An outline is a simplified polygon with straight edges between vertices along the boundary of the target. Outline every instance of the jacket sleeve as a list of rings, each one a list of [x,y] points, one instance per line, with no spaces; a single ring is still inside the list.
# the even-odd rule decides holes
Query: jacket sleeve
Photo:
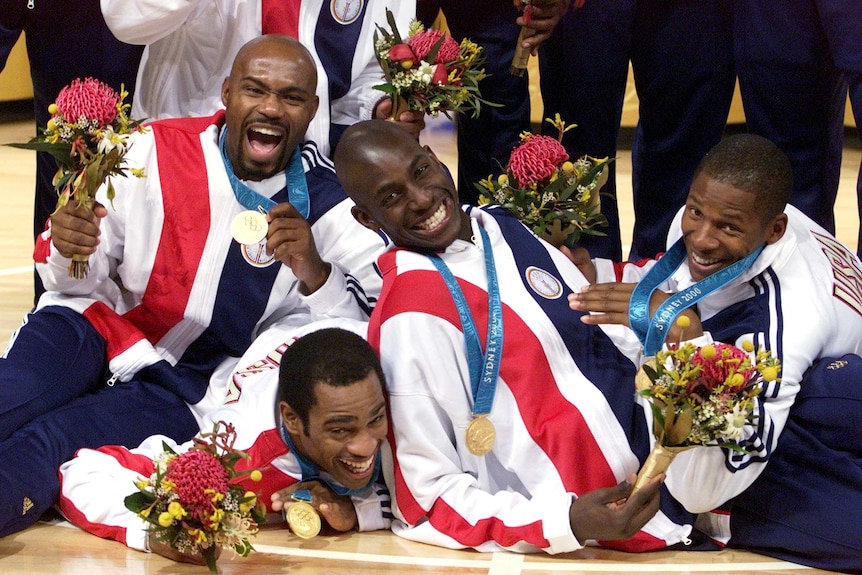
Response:
[[[367,321],[370,315],[380,291],[382,280],[375,265],[376,259],[385,249],[384,239],[361,225],[354,219],[350,211],[353,204],[348,200],[344,200],[333,207],[314,224],[316,241],[321,258],[333,266],[326,283],[313,293],[302,297],[302,301],[308,306],[315,319],[338,318],[347,318]]]
[[[162,441],[178,452],[184,452],[191,446],[191,442],[180,446],[164,436],[152,436],[136,449],[131,450],[118,446],[107,446],[97,450],[81,449],[73,459],[60,466],[59,473],[61,484],[59,507],[64,516],[73,524],[97,536],[116,540],[134,549],[147,551],[147,523],[125,507],[124,498],[136,492],[135,481],[142,477],[149,477],[153,470],[153,458],[163,451]]]
[[[168,35],[183,25],[190,15],[203,3],[199,0],[101,0],[100,4],[105,21],[112,33],[121,41],[132,44],[150,44]],[[218,9],[212,5],[213,10]]]

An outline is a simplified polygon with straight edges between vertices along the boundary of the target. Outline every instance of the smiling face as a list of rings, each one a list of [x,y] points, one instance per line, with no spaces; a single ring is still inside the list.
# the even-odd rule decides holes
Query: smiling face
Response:
[[[458,238],[469,240],[471,235],[469,218],[459,207],[457,193],[451,177],[442,164],[430,150],[423,147],[404,130],[389,122],[373,120],[352,126],[345,133],[337,148],[335,162],[339,180],[356,205],[353,212],[358,222],[375,231],[382,229],[397,246],[426,251],[441,251]]]
[[[771,218],[764,217],[762,207],[757,205],[756,195],[715,179],[708,172],[700,172],[692,183],[682,218],[682,232],[692,279],[699,281],[749,255],[762,245],[774,243],[780,239],[786,230],[787,216],[783,212]]]
[[[317,110],[318,100],[316,94],[316,68],[305,47],[289,37],[272,35],[259,37],[245,45],[237,55],[230,76],[223,83],[222,100],[226,108],[226,124],[228,129],[226,149],[236,175],[243,180],[263,180],[284,170],[296,146],[301,143],[310,122]]]
[[[284,401],[280,405],[282,418],[295,446],[305,457],[330,474],[341,485],[350,489],[364,488],[372,478],[380,448],[388,429],[388,423],[382,385],[375,371],[371,371],[365,378],[345,386],[335,386],[320,382],[316,383],[313,388],[315,399],[308,413],[308,425],[304,426],[299,417]]]

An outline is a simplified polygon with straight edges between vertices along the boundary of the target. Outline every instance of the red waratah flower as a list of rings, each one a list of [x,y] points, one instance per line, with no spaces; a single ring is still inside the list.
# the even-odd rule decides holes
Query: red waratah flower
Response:
[[[412,48],[417,58],[421,60],[426,59],[432,48],[445,34],[439,30],[431,29],[414,34],[408,41],[409,46]],[[434,63],[439,64],[445,64],[454,61],[459,57],[460,49],[458,43],[449,36],[445,37],[436,55]]]
[[[706,358],[701,354],[701,350],[696,351],[692,357],[691,361],[693,365],[702,365],[701,380],[711,391],[720,384],[727,382],[730,373],[734,372],[742,375],[742,379],[734,387],[743,387],[749,380],[755,372],[754,368],[739,369],[743,362],[749,357],[744,351],[735,346],[723,343],[712,344],[715,349],[714,357]]]
[[[88,77],[82,81],[79,77],[60,91],[55,102],[59,111],[67,122],[75,122],[82,116],[101,125],[106,125],[113,121],[118,114],[117,105],[120,100],[119,95],[108,85],[93,78]]]
[[[540,182],[550,177],[561,163],[569,159],[567,152],[560,142],[554,138],[547,136],[530,134],[512,151],[509,162],[508,170],[516,179],[520,185],[527,185]]]
[[[218,493],[225,494],[228,489],[228,475],[226,470],[218,460],[210,454],[199,450],[191,450],[174,458],[168,465],[165,479],[174,483],[181,502],[185,507],[193,509],[198,516],[209,516],[212,506],[212,493],[207,494],[204,490],[211,489]]]

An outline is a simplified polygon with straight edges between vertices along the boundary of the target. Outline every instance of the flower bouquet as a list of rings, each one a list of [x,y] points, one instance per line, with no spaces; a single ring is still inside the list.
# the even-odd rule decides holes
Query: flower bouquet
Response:
[[[555,120],[545,119],[559,130],[557,138],[525,132],[521,134],[521,142],[512,150],[506,171],[495,179],[490,176],[476,184],[480,192],[479,204],[499,204],[512,212],[538,235],[556,246],[566,245],[572,248],[582,234],[605,235],[593,227],[608,224],[600,210],[599,191],[607,180],[606,168],[611,160],[607,158],[600,159],[584,156],[572,162],[561,142],[564,133],[575,126],[566,126],[557,113]]]
[[[110,177],[125,176],[127,171],[138,177],[144,177],[143,169],[124,168],[124,157],[129,148],[129,134],[144,130],[140,123],[129,119],[127,112],[131,105],[122,102],[128,94],[122,87],[120,95],[106,84],[89,77],[83,80],[77,79],[62,89],[48,110],[52,117],[40,135],[25,143],[9,144],[15,147],[50,153],[57,160],[58,170],[52,183],[59,196],[57,208],[63,207],[72,196],[80,207],[93,208],[96,191],[104,182],[108,181],[107,198],[113,200],[115,193]],[[69,276],[78,279],[86,277],[89,270],[88,256],[74,255],[69,270]]]
[[[716,446],[738,451],[746,451],[738,442],[744,435],[744,427],[755,422],[755,399],[762,391],[762,383],[777,380],[780,372],[780,361],[762,348],[755,355],[753,344],[747,340],[741,349],[733,345],[718,343],[698,347],[690,343],[685,343],[657,353],[655,357],[643,365],[636,378],[637,393],[649,402],[653,416],[653,427],[656,443],[638,475],[633,491],[640,489],[658,474],[665,472],[676,454],[695,446]]]
[[[481,98],[478,83],[485,77],[483,48],[465,38],[460,44],[448,35],[437,29],[426,30],[419,20],[412,20],[406,38],[401,37],[391,11],[387,10],[388,30],[378,25],[374,36],[376,57],[383,71],[385,83],[373,87],[390,95],[392,99],[392,118],[397,119],[403,111],[420,110],[435,117],[441,112],[449,116],[450,112],[472,112],[473,117],[478,116],[482,104],[495,105]]]
[[[141,478],[136,482],[137,492],[125,498],[125,506],[150,524],[150,533],[182,554],[190,556],[201,555],[213,574],[217,575],[216,560],[221,548],[232,548],[237,555],[246,556],[254,549],[248,539],[258,533],[258,526],[265,518],[265,511],[258,506],[257,495],[246,489],[237,481],[247,477],[253,481],[259,481],[263,475],[257,469],[239,473],[234,470],[237,460],[248,457],[246,453],[233,449],[236,433],[232,425],[218,421],[211,432],[194,439],[194,446],[187,452],[178,455],[166,445],[154,462],[154,471],[148,479]],[[226,427],[224,431],[219,430],[222,424]]]

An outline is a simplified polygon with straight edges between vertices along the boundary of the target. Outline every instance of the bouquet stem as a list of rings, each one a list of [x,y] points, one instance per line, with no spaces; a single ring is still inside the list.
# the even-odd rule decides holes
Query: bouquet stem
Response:
[[[691,448],[691,446],[675,447],[670,447],[656,444],[651,451],[638,474],[636,481],[631,493],[633,494],[646,485],[655,477],[660,474],[666,472],[670,464],[679,453]]]
[[[87,255],[74,254],[68,269],[68,276],[77,279],[85,279],[89,272],[89,256]],[[79,200],[79,206],[85,208],[91,212],[95,204],[94,198],[88,195],[84,195],[84,197]]]
[[[399,121],[401,114],[410,110],[410,106],[408,100],[397,94],[391,94],[392,102],[392,110],[391,117],[395,122]]]
[[[512,63],[509,70],[510,74],[518,77],[523,76],[526,72],[530,55],[530,49],[522,47],[522,42],[533,34],[534,31],[522,25],[518,38]]]

